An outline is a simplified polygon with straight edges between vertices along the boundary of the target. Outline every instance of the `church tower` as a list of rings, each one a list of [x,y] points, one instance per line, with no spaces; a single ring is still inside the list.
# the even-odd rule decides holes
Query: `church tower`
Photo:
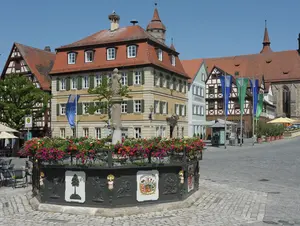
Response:
[[[270,47],[271,42],[270,41],[268,33],[267,25],[267,21],[265,19],[265,28],[264,35],[264,39],[262,45],[263,43],[263,47],[260,53],[265,53],[272,52],[272,49]]]
[[[165,36],[166,28],[164,24],[162,23],[156,6],[158,5],[155,2],[155,7],[153,17],[149,24],[148,25],[146,31],[147,29],[147,32],[160,41],[164,43],[165,41]]]

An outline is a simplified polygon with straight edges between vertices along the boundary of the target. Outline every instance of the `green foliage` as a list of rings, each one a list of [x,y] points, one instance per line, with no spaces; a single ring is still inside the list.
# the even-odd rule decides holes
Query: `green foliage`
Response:
[[[283,135],[284,131],[284,127],[283,125],[275,124],[268,124],[264,122],[260,121],[258,121],[258,125],[256,129],[256,133],[258,138],[261,138],[263,136],[269,137],[270,136],[278,136]]]
[[[6,123],[11,127],[17,130],[24,128],[24,120],[26,115],[32,115],[34,121],[42,117],[47,107],[50,96],[49,94],[36,87],[27,77],[16,74],[6,75],[4,79],[0,80],[0,122]]]
[[[107,101],[107,105],[105,106],[98,104],[100,105],[95,105],[89,106],[88,110],[89,114],[94,114],[95,111],[99,109],[104,110],[102,109],[107,109],[108,114],[110,119],[110,110],[112,105],[112,101],[113,91],[111,87],[111,79],[108,79],[105,75],[104,77],[103,75],[101,84],[97,86],[94,88],[89,88],[88,92],[89,94],[93,94],[97,96],[98,97],[93,100],[97,102]],[[127,87],[129,86],[122,86],[120,79],[119,81],[120,93],[121,97],[131,98],[130,94],[128,93],[132,91]]]

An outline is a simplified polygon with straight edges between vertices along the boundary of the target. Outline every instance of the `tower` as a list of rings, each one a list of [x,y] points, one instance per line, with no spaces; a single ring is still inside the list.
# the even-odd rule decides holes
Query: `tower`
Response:
[[[147,29],[146,29],[148,33],[149,33],[154,37],[160,41],[164,43],[165,41],[165,36],[166,28],[164,24],[162,23],[158,12],[157,7],[155,7],[153,17],[149,24],[148,23]],[[155,5],[156,6],[157,6],[156,2]]]
[[[261,53],[265,53],[272,52],[271,48],[270,47],[271,42],[270,41],[268,33],[267,24],[267,20],[265,20],[265,26],[264,37],[262,45],[263,43],[263,47],[261,51],[259,52]]]

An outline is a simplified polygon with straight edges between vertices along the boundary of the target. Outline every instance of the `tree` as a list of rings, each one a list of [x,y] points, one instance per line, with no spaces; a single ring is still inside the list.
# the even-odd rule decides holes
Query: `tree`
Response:
[[[94,100],[99,104],[89,106],[89,113],[93,115],[95,111],[99,109],[102,110],[106,110],[108,114],[108,119],[111,119],[111,113],[112,101],[113,91],[111,88],[111,79],[108,79],[106,76],[102,77],[102,81],[99,85],[94,88],[90,88],[88,91],[89,94],[93,94],[97,96]],[[129,92],[132,91],[127,87],[129,86],[123,86],[119,80],[120,92],[121,97],[125,97],[130,98]],[[99,103],[107,102],[108,103],[104,105]]]
[[[80,186],[79,185],[79,182],[77,174],[74,174],[73,178],[72,179],[72,183],[71,181],[73,188],[74,186],[74,193],[76,196],[76,187]]]
[[[24,128],[24,119],[26,115],[31,115],[34,121],[39,118],[43,117],[50,99],[50,95],[39,88],[38,88],[25,76],[17,74],[5,75],[5,78],[0,80],[0,122],[4,122],[9,126],[17,130]]]

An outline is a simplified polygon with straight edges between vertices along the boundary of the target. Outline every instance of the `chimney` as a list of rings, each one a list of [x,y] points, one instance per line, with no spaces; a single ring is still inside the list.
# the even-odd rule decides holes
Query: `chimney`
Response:
[[[113,31],[117,30],[119,27],[119,23],[120,19],[119,15],[116,14],[114,10],[113,13],[108,16],[109,20],[111,21],[111,25],[110,30]]]
[[[136,23],[137,25],[138,21],[136,20],[132,20],[131,19],[130,24],[131,22],[134,27]]]
[[[51,52],[51,50],[50,46],[45,46],[44,50],[50,52]]]
[[[299,32],[298,41],[298,52],[300,55],[300,34]]]

